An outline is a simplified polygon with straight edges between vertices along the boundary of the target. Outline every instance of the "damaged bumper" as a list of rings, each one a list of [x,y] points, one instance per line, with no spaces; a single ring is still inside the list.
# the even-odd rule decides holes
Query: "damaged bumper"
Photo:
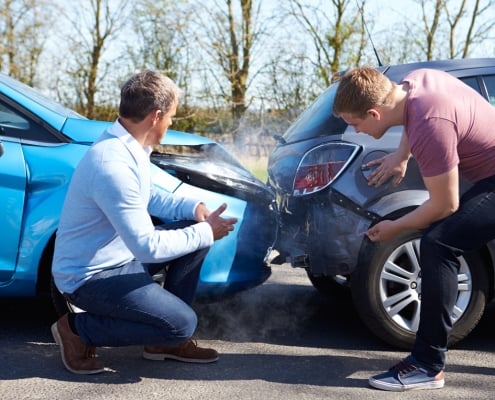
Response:
[[[157,146],[151,157],[152,162],[176,181],[174,193],[201,199],[213,210],[222,203],[227,203],[227,209],[222,216],[238,218],[234,231],[213,244],[202,266],[198,291],[199,297],[216,297],[261,285],[272,273],[266,262],[267,249],[273,247],[276,238],[278,223],[278,215],[274,192],[255,177],[217,143],[207,143],[198,145],[184,146]]]
[[[305,200],[303,205],[296,201],[291,204],[280,204],[280,227],[279,236],[276,247],[282,257],[294,267],[300,267],[307,268],[314,275],[346,275],[353,272],[358,262],[360,250],[364,239],[366,240],[364,233],[373,222],[380,217],[368,211],[363,210],[350,200],[336,191],[331,190],[326,196]],[[298,215],[298,210],[304,211]]]

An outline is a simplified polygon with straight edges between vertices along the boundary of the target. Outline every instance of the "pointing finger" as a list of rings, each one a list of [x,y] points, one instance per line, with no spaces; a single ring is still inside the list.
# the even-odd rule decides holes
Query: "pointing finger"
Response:
[[[213,211],[210,215],[217,216],[221,215],[226,209],[227,207],[226,203],[222,203],[217,209]]]

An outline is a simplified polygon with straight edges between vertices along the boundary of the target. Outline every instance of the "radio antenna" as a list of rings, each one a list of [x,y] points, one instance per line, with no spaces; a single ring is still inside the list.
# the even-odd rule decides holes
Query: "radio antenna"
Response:
[[[366,23],[364,16],[363,7],[359,5],[358,0],[356,0],[356,2],[357,6],[362,18],[362,22],[365,28],[367,34],[370,41],[375,55],[379,66],[383,66],[371,36]]]

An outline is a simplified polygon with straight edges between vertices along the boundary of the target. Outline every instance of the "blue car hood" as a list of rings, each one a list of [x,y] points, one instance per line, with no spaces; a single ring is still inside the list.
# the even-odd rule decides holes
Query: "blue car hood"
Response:
[[[92,143],[99,137],[106,128],[112,125],[112,122],[99,121],[79,118],[68,118],[65,123],[62,129],[62,133],[67,136],[75,142],[82,143]],[[198,145],[210,143],[214,141],[204,137],[192,134],[172,130],[168,130],[162,141],[162,144],[175,145]]]
[[[75,142],[82,143],[91,143],[95,141],[102,133],[105,129],[111,125],[111,122],[98,121],[86,119],[78,118],[68,118],[62,128],[62,133],[67,136]]]

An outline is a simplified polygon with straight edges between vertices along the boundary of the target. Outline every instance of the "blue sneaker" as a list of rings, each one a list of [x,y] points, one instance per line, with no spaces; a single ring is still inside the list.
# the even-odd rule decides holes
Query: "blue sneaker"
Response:
[[[383,390],[400,392],[400,391],[442,388],[444,385],[444,372],[431,371],[419,365],[417,361],[411,356],[409,356],[386,372],[369,378],[369,383],[372,387]]]

